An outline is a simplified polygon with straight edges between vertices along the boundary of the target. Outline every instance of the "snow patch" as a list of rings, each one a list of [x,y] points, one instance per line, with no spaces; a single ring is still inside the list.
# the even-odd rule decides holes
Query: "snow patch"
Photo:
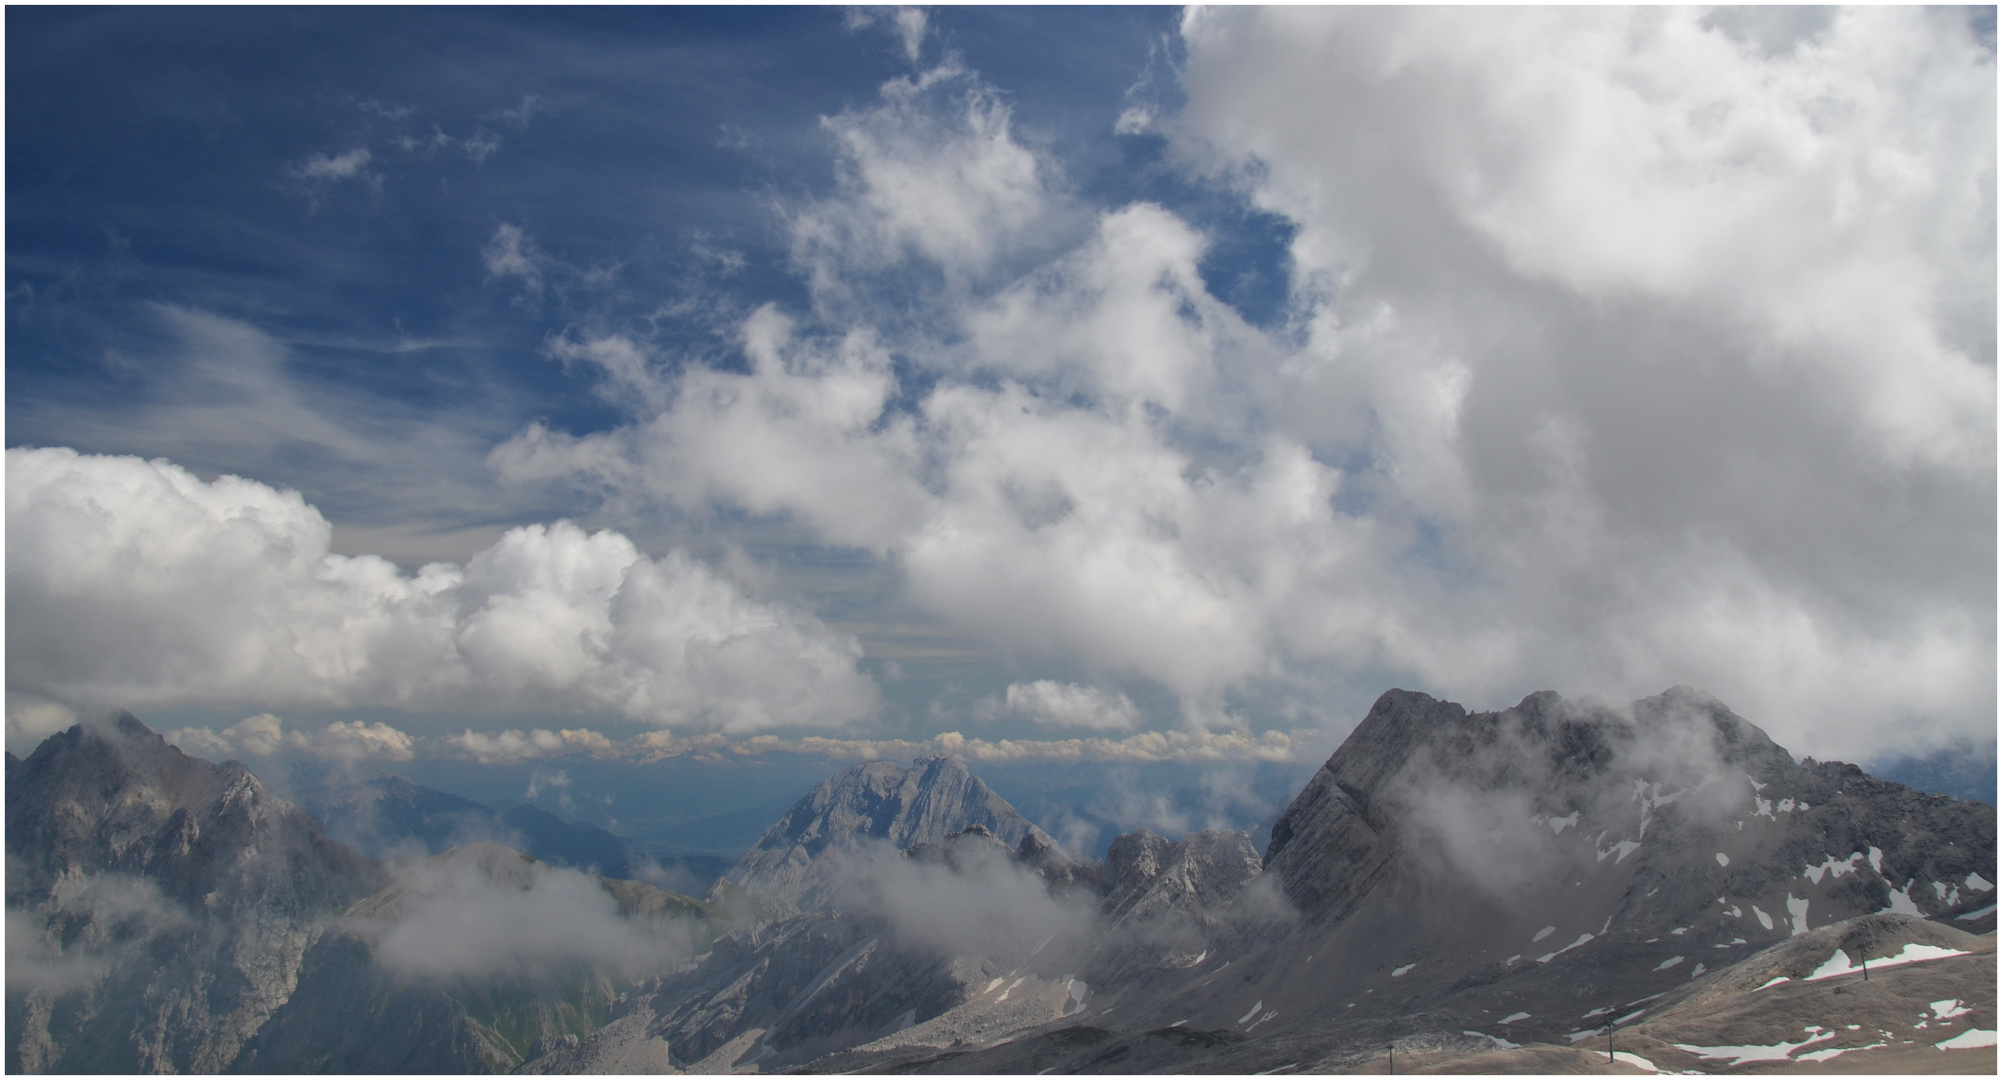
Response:
[[[1987,907],[1976,911],[1965,913],[1955,917],[1960,921],[1965,921],[1979,919],[1995,911],[1997,906],[1992,904]]]
[[[1967,954],[1965,951],[1913,943],[1907,943],[1899,953],[1869,961],[1878,967],[1883,968]],[[1855,967],[1845,951],[1839,949],[1803,981],[1816,981],[1848,974],[1853,970],[1860,971],[1861,967]]]
[[[1838,860],[1830,854],[1822,864],[1807,866],[1802,873],[1816,884],[1820,884],[1824,876],[1832,872],[1835,878],[1839,878],[1846,873],[1857,872],[1859,868],[1854,864],[1865,856],[1860,851],[1852,854],[1846,859]]]
[[[1520,1048],[1522,1044],[1517,1044],[1503,1038],[1472,1030],[1463,1030],[1462,1034],[1470,1037],[1483,1038],[1492,1042],[1497,1049],[1515,1049]]]
[[[1994,890],[1994,885],[1976,873],[1969,873],[1965,880],[1965,886],[1971,892],[1987,892]]]
[[[1717,852],[1714,857],[1720,867],[1728,867],[1730,861],[1729,856],[1722,852]]]
[[[1516,1012],[1498,1021],[1499,1024],[1504,1026],[1518,1021],[1531,1018],[1531,1014],[1524,1012]]]
[[[1629,840],[1619,840],[1608,848],[1596,851],[1597,861],[1601,861],[1608,856],[1617,852],[1616,865],[1634,850],[1640,846],[1638,842]]]
[[[1848,1052],[1881,1048],[1889,1044],[1880,1042],[1856,1047],[1837,1047],[1803,1053],[1793,1060],[1823,1063]]]
[[[1732,1058],[1729,1064],[1735,1066],[1755,1061],[1785,1061],[1794,1052],[1806,1046],[1835,1038],[1833,1032],[1822,1032],[1797,1043],[1783,1042],[1768,1046],[1757,1045],[1719,1046],[1710,1047],[1687,1044],[1674,1044],[1677,1048],[1696,1055],[1706,1060],[1717,1060]]]
[[[1698,962],[1693,969],[1689,978],[1694,979],[1701,976],[1706,970],[1704,963]]]
[[[1868,848],[1867,857],[1873,871],[1881,874],[1883,854],[1879,848],[1872,846]]]
[[[1004,981],[1005,977],[997,977],[990,981],[990,982],[982,992],[984,994],[992,991]]]
[[[1790,936],[1798,936],[1808,932],[1808,913],[1810,901],[1805,898],[1796,900],[1789,891],[1786,901],[1786,905],[1790,915],[1791,926]]]
[[[1958,998],[1951,998],[1928,1003],[1937,1019],[1944,1020],[1960,1016],[1970,1012],[1971,1008],[1965,1005]]]
[[[1996,1046],[1998,1041],[1997,1032],[1992,1030],[1971,1029],[1952,1038],[1935,1043],[1937,1047],[1943,1050],[1958,1049],[1969,1049]]]
[[[1880,913],[1888,912],[1923,917],[1923,913],[1909,895],[1911,887],[1916,884],[1915,880],[1908,883],[1903,890],[1890,890],[1887,908],[1881,909]]]
[[[1752,910],[1754,914],[1763,927],[1768,930],[1772,930],[1775,925],[1771,916],[1763,912],[1757,905],[1753,905]]]
[[[1578,824],[1581,815],[1579,811],[1573,811],[1573,813],[1564,818],[1552,817],[1547,823],[1552,830],[1554,835],[1560,835],[1565,828],[1574,827]]]
[[[1625,1051],[1615,1051],[1612,1056],[1616,1060],[1645,1069],[1651,1072],[1661,1072],[1650,1060]]]
[[[1778,976],[1755,988],[1755,992],[1758,990],[1762,990],[1778,984],[1791,981],[1789,976]]]
[[[1393,969],[1391,973],[1392,977],[1401,977],[1416,966],[1416,962]]]
[[[1540,941],[1554,933],[1557,927],[1553,926],[1546,926],[1534,934],[1532,938],[1532,943]]]
[[[1658,971],[1663,971],[1674,967],[1682,963],[1685,957],[1678,955],[1664,961],[1653,970]]]
[[[1546,963],[1555,957],[1585,944],[1592,940],[1596,936],[1590,933],[1586,933],[1571,944],[1553,952],[1542,956],[1537,959],[1537,963]]]
[[[1262,998],[1235,1023],[1242,1025],[1252,1020],[1253,1017],[1257,1015],[1263,1006]]]

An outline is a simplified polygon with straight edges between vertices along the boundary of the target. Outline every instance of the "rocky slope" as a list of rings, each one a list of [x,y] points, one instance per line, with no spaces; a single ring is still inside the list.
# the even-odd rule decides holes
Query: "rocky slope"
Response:
[[[1012,847],[1033,836],[1035,846],[1055,848],[1054,840],[1030,823],[950,755],[920,757],[909,769],[882,760],[865,763],[843,771],[803,798],[746,853],[726,877],[737,886],[758,897],[789,908],[802,910],[828,905],[843,857],[872,841],[901,851],[916,844],[941,842],[949,834],[978,824]]]
[[[80,725],[45,741],[32,755],[7,770],[6,895],[8,913],[7,1066],[11,1072],[219,1072],[291,993],[312,928],[386,883],[376,864],[325,837],[313,818],[273,795],[239,763],[212,764],[182,754],[128,714],[106,723]]]

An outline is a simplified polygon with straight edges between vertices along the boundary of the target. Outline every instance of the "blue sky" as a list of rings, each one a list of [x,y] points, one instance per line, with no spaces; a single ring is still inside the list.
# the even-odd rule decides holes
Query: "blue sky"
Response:
[[[751,746],[906,755],[953,738],[990,760],[1263,761],[1324,755],[1383,689],[1403,685],[1486,709],[1543,688],[1622,701],[1681,683],[1710,690],[1798,753],[1858,758],[1994,732],[1994,76],[1992,29],[1954,11],[1688,13],[1089,9],[8,9],[8,743],[19,750],[80,711],[127,706],[198,752],[511,761]]]

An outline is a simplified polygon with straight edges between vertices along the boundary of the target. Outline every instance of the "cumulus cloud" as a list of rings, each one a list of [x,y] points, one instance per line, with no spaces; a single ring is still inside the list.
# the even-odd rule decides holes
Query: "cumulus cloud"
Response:
[[[860,645],[801,612],[750,598],[680,551],[651,559],[614,531],[589,533],[568,522],[516,528],[463,565],[437,562],[409,575],[379,557],[330,554],[328,523],[298,495],[227,475],[208,483],[165,461],[83,455],[65,449],[17,449],[7,452],[8,618],[37,630],[8,636],[9,689],[66,702],[133,707],[176,704],[443,707],[602,713],[649,725],[748,732],[784,727],[842,726],[873,713],[876,686],[856,669]],[[371,756],[404,752],[384,730],[356,723],[312,736],[319,753]],[[220,737],[261,747],[289,739],[276,718],[263,716]]]
[[[1049,680],[1008,685],[1001,701],[990,705],[987,711],[997,716],[1004,714],[1021,717],[1046,726],[1109,730],[1129,730],[1139,725],[1142,717],[1134,703],[1122,693],[1109,692],[1098,688]]]
[[[406,761],[414,759],[415,738],[383,722],[335,721],[314,732],[286,730],[282,718],[265,712],[245,719],[219,732],[205,727],[185,727],[164,733],[165,740],[193,756],[216,759],[240,756],[270,757],[282,754],[304,754],[324,761]]]
[[[1994,64],[1956,13],[1874,9],[1784,25],[1683,11],[1285,10],[1194,11],[1184,21],[1186,105],[1150,119],[1182,163],[1290,222],[1291,322],[1276,333],[1251,328],[1203,283],[1207,237],[1166,209],[1142,203],[1104,211],[1064,252],[1006,280],[982,278],[1022,230],[1056,212],[1055,168],[1016,142],[1000,99],[956,60],[886,87],[879,105],[826,121],[839,140],[839,194],[790,218],[819,318],[806,326],[767,306],[742,325],[747,371],[694,366],[627,391],[635,422],[583,438],[532,425],[493,455],[504,476],[583,479],[617,499],[795,517],[832,544],[870,549],[901,570],[909,599],[1027,664],[1060,659],[1091,686],[1142,678],[1173,691],[1191,728],[1242,727],[1250,699],[1298,716],[1349,682],[1413,684],[1481,705],[1549,686],[1626,700],[1678,682],[1705,686],[1802,753],[1866,756],[1890,740],[1986,729],[1994,713]],[[905,311],[838,302],[890,266],[941,268],[956,287],[905,296]]]

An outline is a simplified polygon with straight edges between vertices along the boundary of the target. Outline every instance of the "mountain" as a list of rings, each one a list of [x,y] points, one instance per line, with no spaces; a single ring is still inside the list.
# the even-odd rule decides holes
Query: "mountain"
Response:
[[[328,835],[374,858],[424,857],[476,842],[498,842],[552,865],[593,871],[614,878],[633,878],[645,865],[640,846],[587,822],[572,823],[526,803],[502,813],[461,796],[420,785],[402,776],[368,765],[341,763],[331,766],[295,766],[283,779],[295,802],[321,820]],[[697,878],[709,867],[709,860],[697,860],[678,868],[684,877]]]
[[[303,958],[296,990],[236,1058],[233,1071],[375,1074],[505,1072],[517,1066],[538,1040],[589,1034],[603,1025],[607,1005],[655,966],[686,958],[709,943],[707,904],[639,882],[593,877],[547,865],[496,844],[475,842],[404,868],[390,886],[352,906],[338,923],[318,935]],[[560,939],[563,949],[538,949],[521,934],[541,934]]]
[[[1843,1053],[1876,1054],[1902,1042],[1862,1029],[1865,1019],[1924,1014],[1941,1041],[1994,1024],[1993,938],[1969,938],[1994,927],[1995,810],[1873,779],[1852,765],[1796,760],[1757,728],[1705,694],[1681,687],[1620,709],[1537,694],[1500,713],[1478,713],[1403,690],[1388,692],[1274,824],[1272,840],[1255,874],[1229,836],[1182,846],[1204,864],[1172,875],[1173,844],[1144,832],[1115,839],[1099,875],[1100,913],[1066,964],[1088,988],[1079,1011],[972,1046],[902,1034],[811,1063],[815,1070],[1012,1072],[1350,1070],[1374,1066],[1387,1044],[1473,1069],[1568,1070],[1585,1062],[1573,1048],[1610,1022],[1714,1050],[1731,1030],[1764,1036],[1803,1007],[1759,1012],[1791,998],[1746,988],[1750,972],[1849,973],[1836,944],[1877,968],[1900,956],[1922,960],[1910,973],[1849,990],[1794,1036]],[[1964,999],[1952,1019],[1932,1014],[1923,972]],[[1696,1051],[1672,1050],[1677,1067],[1721,1067]],[[1987,975],[1968,979],[1954,965],[1979,952]]]
[[[6,1021],[8,1070],[39,1072],[219,1072],[289,995],[313,927],[387,883],[374,862],[326,838],[313,817],[273,795],[240,763],[213,764],[184,755],[127,713],[109,722],[78,725],[43,742],[25,761],[9,762],[6,797],[8,964]]]
[[[460,796],[420,785],[404,777],[366,764],[342,763],[331,766],[296,766],[281,779],[291,800],[320,820],[328,836],[374,858],[437,854],[468,842],[499,839],[496,815],[489,807]]]
[[[738,862],[726,877],[734,885],[769,902],[802,909],[828,904],[843,858],[871,840],[900,850],[922,843],[943,841],[947,835],[978,824],[1011,847],[1034,835],[1039,846],[1056,843],[967,770],[963,763],[946,754],[918,758],[908,770],[891,762],[871,761],[848,769],[825,782],[795,804]]]

